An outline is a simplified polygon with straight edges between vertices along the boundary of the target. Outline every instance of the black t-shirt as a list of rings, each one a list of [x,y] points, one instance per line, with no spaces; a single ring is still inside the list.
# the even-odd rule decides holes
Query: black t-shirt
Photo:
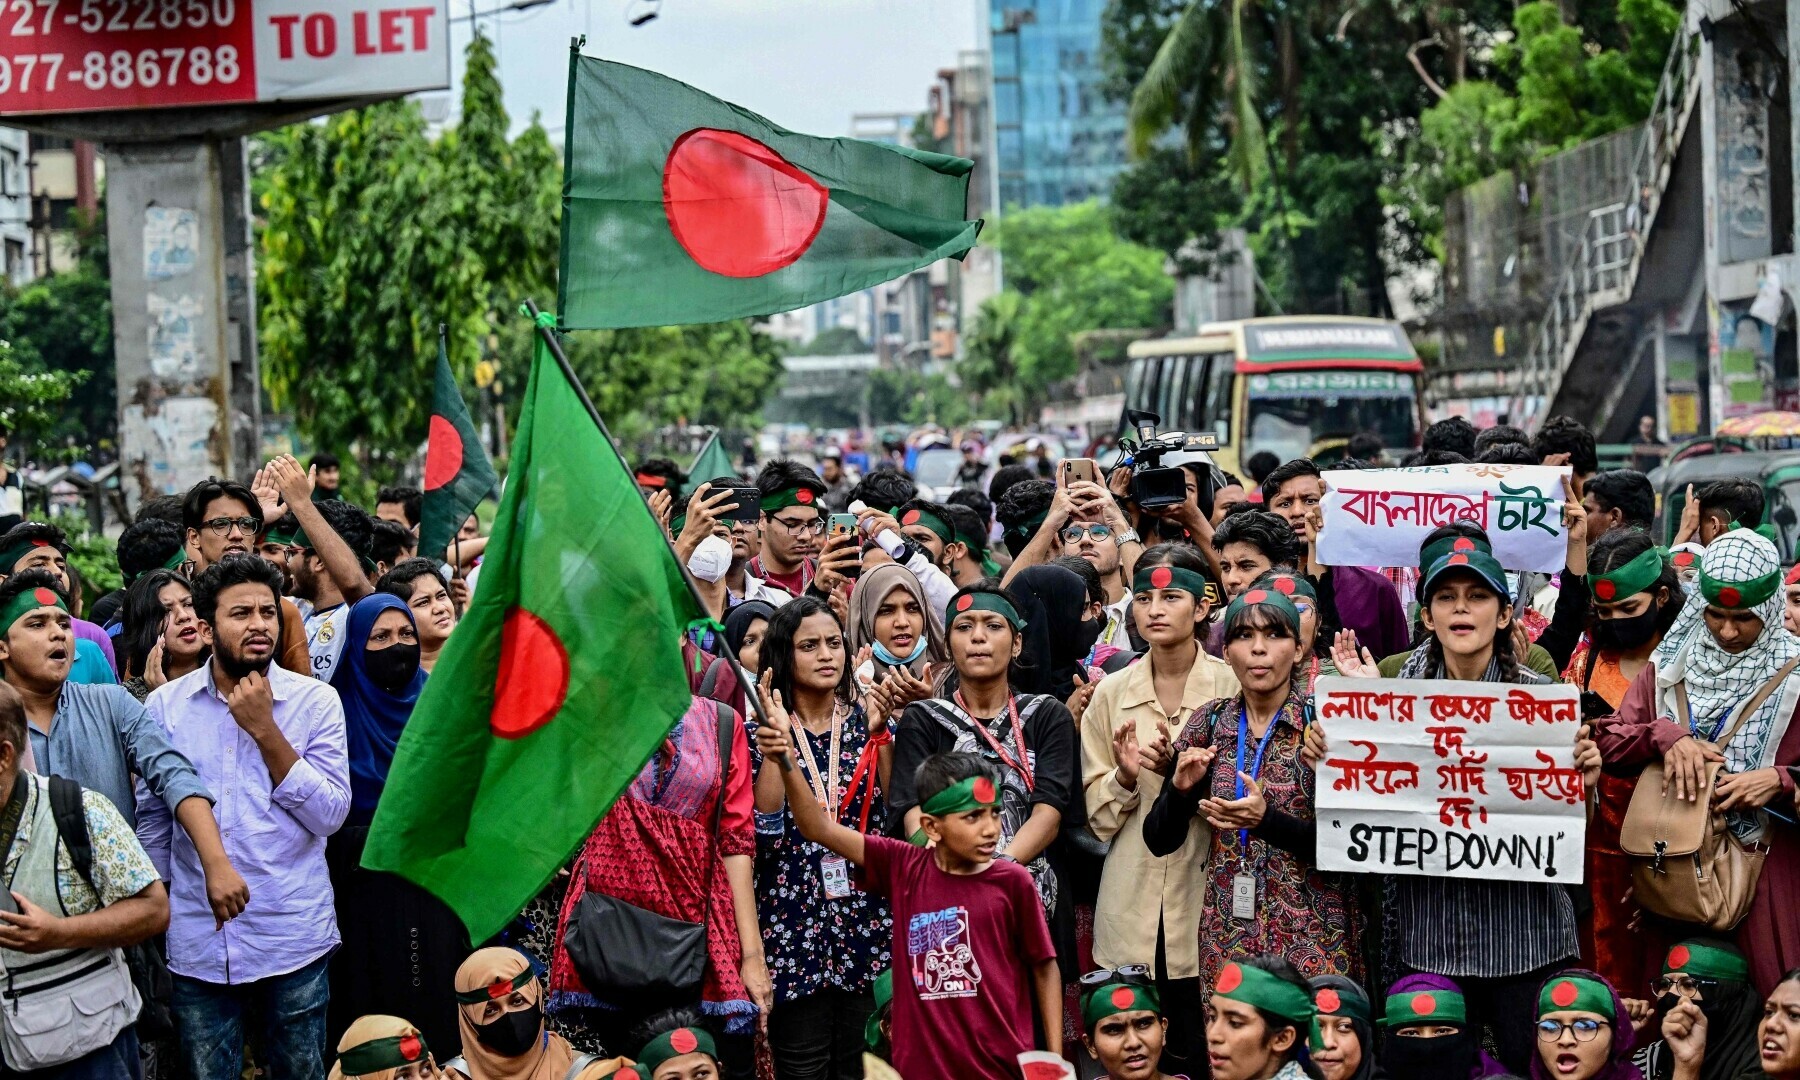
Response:
[[[1074,721],[1065,704],[1046,697],[1023,723],[1025,747],[1034,782],[1030,805],[1048,804],[1063,816],[1063,825],[1085,822],[1085,801],[1079,782],[1079,748]],[[919,765],[933,754],[958,750],[956,737],[921,704],[916,702],[906,707],[896,728],[887,833],[903,839],[905,813],[918,803],[914,778]],[[1003,744],[1011,722],[1005,713],[989,722],[988,729]],[[983,758],[997,767],[1005,767],[986,741],[974,734],[973,739]]]

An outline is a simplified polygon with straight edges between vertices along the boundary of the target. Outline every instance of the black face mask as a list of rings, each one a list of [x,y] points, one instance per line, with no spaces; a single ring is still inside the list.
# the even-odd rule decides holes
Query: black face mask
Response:
[[[1658,1017],[1665,1017],[1684,1000],[1681,996],[1672,992],[1660,995],[1656,1000],[1656,1009]]]
[[[1660,606],[1653,602],[1645,611],[1635,616],[1594,621],[1593,640],[1602,650],[1627,651],[1641,647],[1652,639],[1657,632]]]
[[[363,656],[364,668],[370,679],[375,685],[390,693],[398,693],[404,689],[419,669],[420,663],[420,646],[415,643],[398,643],[379,650],[365,649]]]
[[[520,1057],[531,1049],[541,1033],[542,1017],[540,1004],[532,1004],[526,1008],[506,1013],[489,1024],[473,1024],[477,1041],[500,1056],[508,1058]]]
[[[1385,1072],[1391,1077],[1404,1077],[1408,1080],[1467,1080],[1477,1057],[1477,1044],[1472,1034],[1465,1030],[1455,1035],[1432,1038],[1410,1038],[1391,1034],[1384,1040],[1380,1061]]]

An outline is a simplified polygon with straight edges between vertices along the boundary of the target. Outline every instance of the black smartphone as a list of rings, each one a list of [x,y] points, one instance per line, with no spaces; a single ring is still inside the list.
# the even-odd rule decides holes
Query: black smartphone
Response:
[[[743,522],[754,522],[760,520],[762,513],[760,505],[760,491],[756,486],[746,484],[732,486],[730,490],[734,493],[734,503],[720,507],[723,518]]]

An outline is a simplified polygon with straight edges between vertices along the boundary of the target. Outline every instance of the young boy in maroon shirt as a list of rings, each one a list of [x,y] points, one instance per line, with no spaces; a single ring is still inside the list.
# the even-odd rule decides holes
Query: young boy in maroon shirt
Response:
[[[1053,943],[1029,871],[1016,863],[994,860],[1001,832],[997,784],[980,757],[965,753],[936,754],[920,765],[917,777],[923,830],[933,845],[925,848],[841,826],[825,814],[789,755],[790,720],[779,697],[764,681],[763,703],[771,724],[758,729],[759,746],[766,759],[780,761],[787,800],[801,835],[860,867],[863,886],[890,899],[894,920],[891,1063],[902,1076],[976,1080],[1022,1076],[1016,1056],[1034,1048],[1033,1004],[1050,1052],[1061,1053],[1062,989]]]

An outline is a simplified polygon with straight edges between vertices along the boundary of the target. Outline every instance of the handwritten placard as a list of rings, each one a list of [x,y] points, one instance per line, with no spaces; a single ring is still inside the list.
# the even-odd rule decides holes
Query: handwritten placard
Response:
[[[1473,520],[1488,532],[1497,559],[1507,570],[1555,573],[1565,568],[1567,540],[1562,516],[1568,467],[1486,464],[1461,464],[1399,469],[1324,472],[1323,527],[1318,539],[1318,555],[1323,564],[1386,567],[1417,566],[1421,544],[1430,531],[1459,520]]]
[[[1316,720],[1328,742],[1317,776],[1317,862],[1320,869],[1572,884],[1582,882],[1585,806],[1583,781],[1573,762],[1579,716],[1578,689],[1562,684],[1528,686],[1445,680],[1359,679],[1331,676],[1318,679],[1315,695]]]

